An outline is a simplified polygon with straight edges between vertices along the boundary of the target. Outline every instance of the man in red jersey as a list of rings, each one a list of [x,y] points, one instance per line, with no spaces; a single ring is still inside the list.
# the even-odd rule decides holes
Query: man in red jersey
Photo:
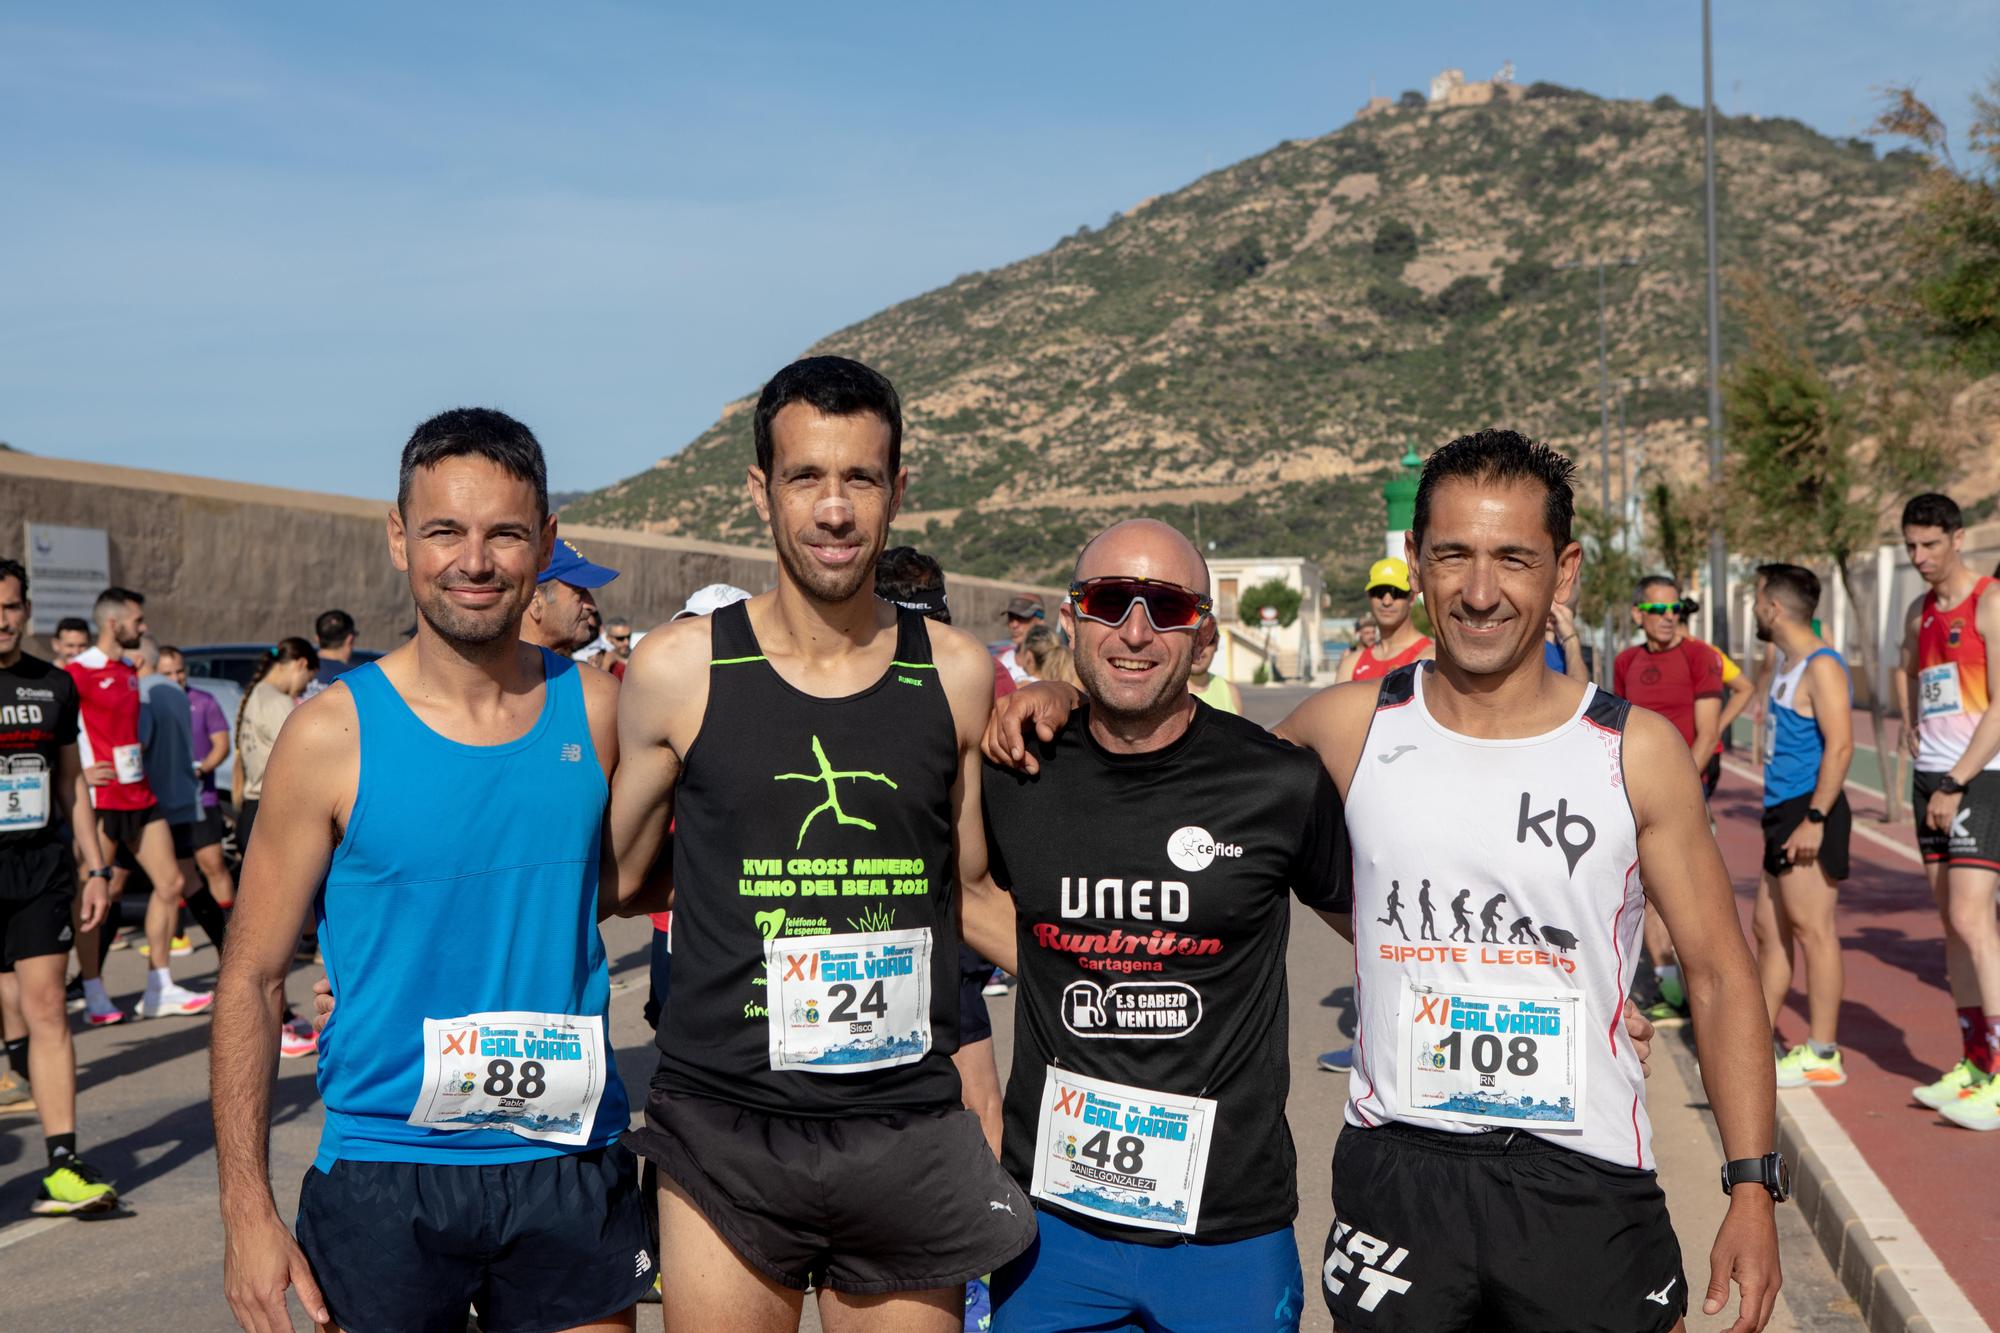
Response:
[[[1901,664],[1905,677],[1905,739],[1914,760],[1913,790],[1918,842],[1946,930],[1948,972],[1963,1042],[1963,1059],[1940,1079],[1913,1092],[1916,1099],[1966,1128],[2000,1129],[2000,926],[1996,926],[1994,895],[2000,884],[2000,711],[1992,708],[1992,683],[2000,660],[2000,581],[1979,575],[1963,561],[1963,520],[1957,503],[1938,493],[1912,498],[1901,515],[1905,547],[1928,589],[1907,611]]]
[[[145,776],[139,730],[140,699],[137,672],[122,655],[138,648],[147,631],[142,594],[112,586],[99,595],[93,609],[98,642],[66,666],[78,690],[80,720],[79,751],[82,762],[111,764],[111,780],[92,789],[101,840],[107,849],[121,845],[132,854],[153,885],[145,919],[150,952],[148,979],[136,1013],[145,1018],[206,1012],[212,996],[176,986],[170,972],[170,947],[184,885],[169,828]],[[95,1026],[119,1022],[125,1016],[111,1003],[98,974],[96,929],[79,935],[88,1021]]]

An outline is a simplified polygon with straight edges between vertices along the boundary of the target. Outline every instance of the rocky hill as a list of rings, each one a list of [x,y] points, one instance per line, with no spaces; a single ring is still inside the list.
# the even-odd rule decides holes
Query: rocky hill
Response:
[[[1452,110],[1389,109],[1316,139],[1287,142],[1000,269],[969,275],[828,336],[811,350],[856,355],[889,373],[905,396],[910,486],[903,534],[967,573],[1048,580],[1106,515],[1146,511],[1201,530],[1220,554],[1293,553],[1319,556],[1340,589],[1381,543],[1380,484],[1397,455],[1487,424],[1512,424],[1575,452],[1595,501],[1598,407],[1596,274],[1558,268],[1566,261],[1632,254],[1642,265],[1608,272],[1611,374],[1640,378],[1625,406],[1651,474],[1695,469],[1706,431],[1700,114],[1669,99],[1620,103],[1540,84],[1515,100]],[[1725,263],[1761,271],[1805,305],[1824,365],[1857,362],[1861,325],[1839,296],[1878,281],[1901,204],[1920,167],[1907,153],[1879,159],[1870,141],[1829,139],[1792,120],[1722,118],[1717,132]],[[725,406],[715,426],[647,472],[572,502],[566,517],[718,539],[753,539],[758,531],[740,482],[750,451],[748,397]]]

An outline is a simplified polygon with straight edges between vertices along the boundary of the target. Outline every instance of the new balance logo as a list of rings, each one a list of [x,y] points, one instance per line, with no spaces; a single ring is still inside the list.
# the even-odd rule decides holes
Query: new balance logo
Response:
[[[1669,1294],[1679,1279],[1675,1277],[1657,1291],[1646,1294],[1645,1300],[1664,1306],[1668,1304]]]
[[[560,761],[565,762],[580,762],[582,755],[580,743],[565,743],[560,749]]]
[[[641,1249],[635,1253],[635,1277],[642,1276],[652,1268],[652,1261],[649,1255],[645,1250]]]
[[[1413,751],[1418,747],[1411,745],[1406,744],[1397,746],[1392,752],[1377,755],[1378,760],[1386,765],[1394,762],[1404,754]]]

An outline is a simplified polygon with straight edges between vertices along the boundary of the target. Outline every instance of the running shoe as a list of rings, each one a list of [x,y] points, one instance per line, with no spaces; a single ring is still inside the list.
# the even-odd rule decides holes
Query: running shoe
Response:
[[[294,1018],[281,1026],[280,1053],[283,1058],[299,1058],[314,1054],[317,1046],[317,1035],[308,1021],[302,1018]]]
[[[68,983],[65,990],[66,1011],[70,1013],[84,1012],[87,1006],[80,975]]]
[[[86,1015],[86,1023],[95,1027],[113,1025],[125,1020],[126,1014],[114,1005],[108,1004],[102,1009],[87,1004]]]
[[[73,1154],[65,1157],[43,1177],[38,1195],[30,1210],[38,1214],[61,1215],[107,1210],[117,1203],[116,1190],[105,1178]]]
[[[1660,975],[1658,979],[1660,996],[1664,1002],[1685,1014],[1688,1007],[1685,986],[1679,977],[1671,975]]]
[[[1676,1028],[1685,1026],[1689,1020],[1689,1012],[1663,998],[1642,1009],[1643,1015],[1658,1028]]]
[[[1776,1062],[1776,1087],[1787,1088],[1808,1086],[1825,1087],[1840,1086],[1847,1081],[1842,1065],[1841,1053],[1836,1049],[1831,1056],[1821,1057],[1806,1043],[1794,1047]]]
[[[1351,1072],[1353,1057],[1353,1046],[1322,1053],[1317,1062],[1320,1069],[1330,1072]]]
[[[989,997],[1005,996],[1012,993],[1016,984],[1015,979],[1002,969],[995,968],[989,979],[982,988],[982,995]]]
[[[1947,1120],[1962,1127],[1979,1131],[1989,1131],[2000,1129],[2000,1076],[1988,1076],[1955,1101],[1938,1109]]]
[[[171,983],[156,992],[149,987],[134,1010],[139,1018],[154,1018],[168,1016],[188,1016],[206,1012],[214,1001],[211,993],[195,992]]]
[[[176,935],[172,939],[170,946],[170,956],[175,958],[189,956],[193,951],[191,939],[186,935]],[[135,947],[141,956],[150,957],[150,943],[142,941]]]
[[[108,951],[118,951],[131,948],[136,941],[143,940],[143,933],[130,929],[118,930],[108,947]]]
[[[33,1113],[37,1108],[27,1084],[11,1071],[0,1076],[0,1114],[21,1113]]]
[[[1914,1088],[1911,1095],[1917,1102],[1932,1109],[1940,1109],[1969,1094],[1979,1079],[1979,1072],[1970,1060],[1962,1058],[1960,1062],[1933,1083]]]

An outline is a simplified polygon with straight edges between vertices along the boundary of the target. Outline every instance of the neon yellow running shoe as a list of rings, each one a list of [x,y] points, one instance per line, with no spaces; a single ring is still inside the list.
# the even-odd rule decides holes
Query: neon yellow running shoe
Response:
[[[1933,1083],[1914,1088],[1911,1095],[1919,1103],[1932,1109],[1941,1109],[1967,1094],[1979,1077],[1979,1072],[1969,1059],[1962,1058],[1954,1067]]]
[[[1953,1123],[1966,1128],[1981,1131],[2000,1130],[2000,1077],[1988,1077],[1955,1101],[1939,1109],[1941,1114]]]
[[[188,935],[177,935],[172,938],[170,945],[170,955],[175,958],[189,956],[193,951],[191,939]],[[137,951],[142,956],[150,957],[150,944],[143,941],[137,945]]]
[[[116,1190],[107,1180],[77,1157],[72,1155],[65,1157],[43,1178],[37,1199],[30,1206],[36,1214],[63,1215],[111,1209],[117,1202]]]
[[[1842,1065],[1841,1053],[1836,1049],[1831,1056],[1821,1057],[1807,1044],[1802,1043],[1793,1047],[1787,1054],[1776,1061],[1776,1085],[1782,1089],[1807,1086],[1830,1087],[1840,1086],[1847,1081]]]

